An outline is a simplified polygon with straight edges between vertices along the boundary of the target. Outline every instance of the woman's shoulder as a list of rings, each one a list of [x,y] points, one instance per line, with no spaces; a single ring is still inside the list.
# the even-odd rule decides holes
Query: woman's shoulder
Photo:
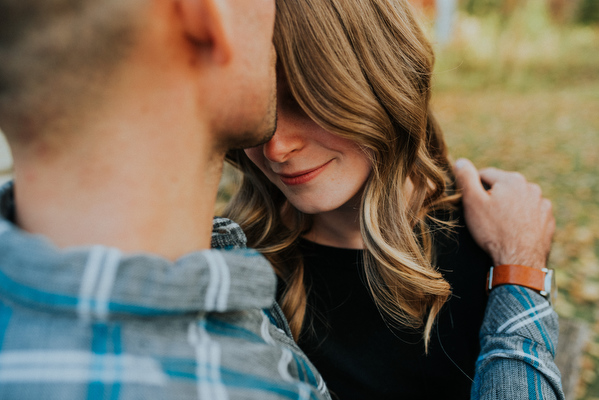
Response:
[[[470,233],[464,217],[463,207],[460,203],[449,209],[437,210],[432,215],[428,227],[432,235],[435,254],[438,258],[446,256],[453,258],[458,257],[461,261],[485,262],[486,266],[489,267],[490,258],[478,245]]]
[[[441,221],[452,222],[452,228],[438,228],[432,227],[433,237],[434,264],[439,270],[452,287],[454,297],[459,296],[486,300],[486,293],[485,288],[487,273],[492,263],[490,256],[478,246],[471,234],[465,221],[463,209],[459,206],[449,212],[445,211],[436,217]],[[445,225],[438,221],[436,225]]]

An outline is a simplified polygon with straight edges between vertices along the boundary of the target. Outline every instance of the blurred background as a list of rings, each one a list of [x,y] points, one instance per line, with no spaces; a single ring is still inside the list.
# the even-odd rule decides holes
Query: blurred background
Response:
[[[583,327],[582,360],[575,360],[582,367],[570,399],[599,400],[599,295],[599,0],[411,0],[421,13],[437,49],[433,105],[445,133],[453,158],[468,157],[479,166],[493,166],[522,172],[528,179],[541,185],[545,195],[553,201],[558,227],[549,266],[556,268],[560,295],[556,307],[561,318],[576,321]],[[10,154],[0,131],[0,184],[10,178],[12,166]],[[231,174],[226,172],[221,190],[221,203],[227,200],[234,186]]]
[[[479,166],[493,166],[522,172],[528,179],[541,184],[545,196],[553,201],[558,226],[549,265],[557,270],[559,297],[556,308],[561,317],[579,322],[587,330],[582,345],[581,371],[577,382],[568,399],[599,399],[599,203],[599,0],[412,0],[423,12],[437,47],[437,58],[433,99],[434,109],[443,128],[453,158],[468,157]],[[560,337],[560,346],[570,346],[569,337]]]

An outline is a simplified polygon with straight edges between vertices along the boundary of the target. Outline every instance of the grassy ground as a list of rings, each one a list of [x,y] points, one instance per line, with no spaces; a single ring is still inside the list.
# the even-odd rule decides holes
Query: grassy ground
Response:
[[[594,333],[584,361],[583,382],[579,391],[579,399],[599,399],[599,310],[596,306],[599,298],[599,30],[586,27],[560,27],[552,25],[540,8],[522,8],[510,21],[502,21],[492,16],[482,20],[461,15],[456,39],[449,47],[439,50],[434,98],[435,110],[445,132],[453,157],[468,157],[480,166],[493,166],[522,172],[527,178],[540,184],[546,196],[552,199],[558,226],[550,263],[557,271],[560,296],[556,307],[560,315],[583,319],[591,325]]]

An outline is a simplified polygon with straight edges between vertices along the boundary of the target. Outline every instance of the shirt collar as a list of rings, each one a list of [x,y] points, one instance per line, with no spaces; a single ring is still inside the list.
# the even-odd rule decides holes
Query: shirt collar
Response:
[[[221,248],[190,253],[173,262],[152,254],[124,254],[117,249],[103,246],[94,246],[58,249],[43,236],[28,234],[14,225],[14,185],[10,183],[0,188],[0,297],[42,308],[60,309],[66,312],[75,312],[83,316],[105,319],[131,314],[142,315],[174,315],[188,313],[219,311],[237,311],[269,307],[273,304],[276,282],[272,267],[259,253],[245,248],[245,236],[237,224],[223,218],[214,219],[213,245]]]

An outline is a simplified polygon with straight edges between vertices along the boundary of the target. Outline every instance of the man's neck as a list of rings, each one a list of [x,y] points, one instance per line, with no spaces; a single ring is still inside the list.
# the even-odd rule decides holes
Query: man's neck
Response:
[[[75,246],[98,244],[116,247],[126,252],[149,252],[174,260],[191,251],[209,248],[214,205],[222,166],[222,155],[215,156],[207,135],[178,132],[167,135],[150,128],[135,131],[129,127],[105,125],[95,127],[96,132],[85,132],[78,136],[67,137],[60,147],[45,143],[23,149],[13,149],[15,156],[15,195],[18,226],[27,231],[44,235],[61,248]],[[81,137],[96,138],[84,142]]]

